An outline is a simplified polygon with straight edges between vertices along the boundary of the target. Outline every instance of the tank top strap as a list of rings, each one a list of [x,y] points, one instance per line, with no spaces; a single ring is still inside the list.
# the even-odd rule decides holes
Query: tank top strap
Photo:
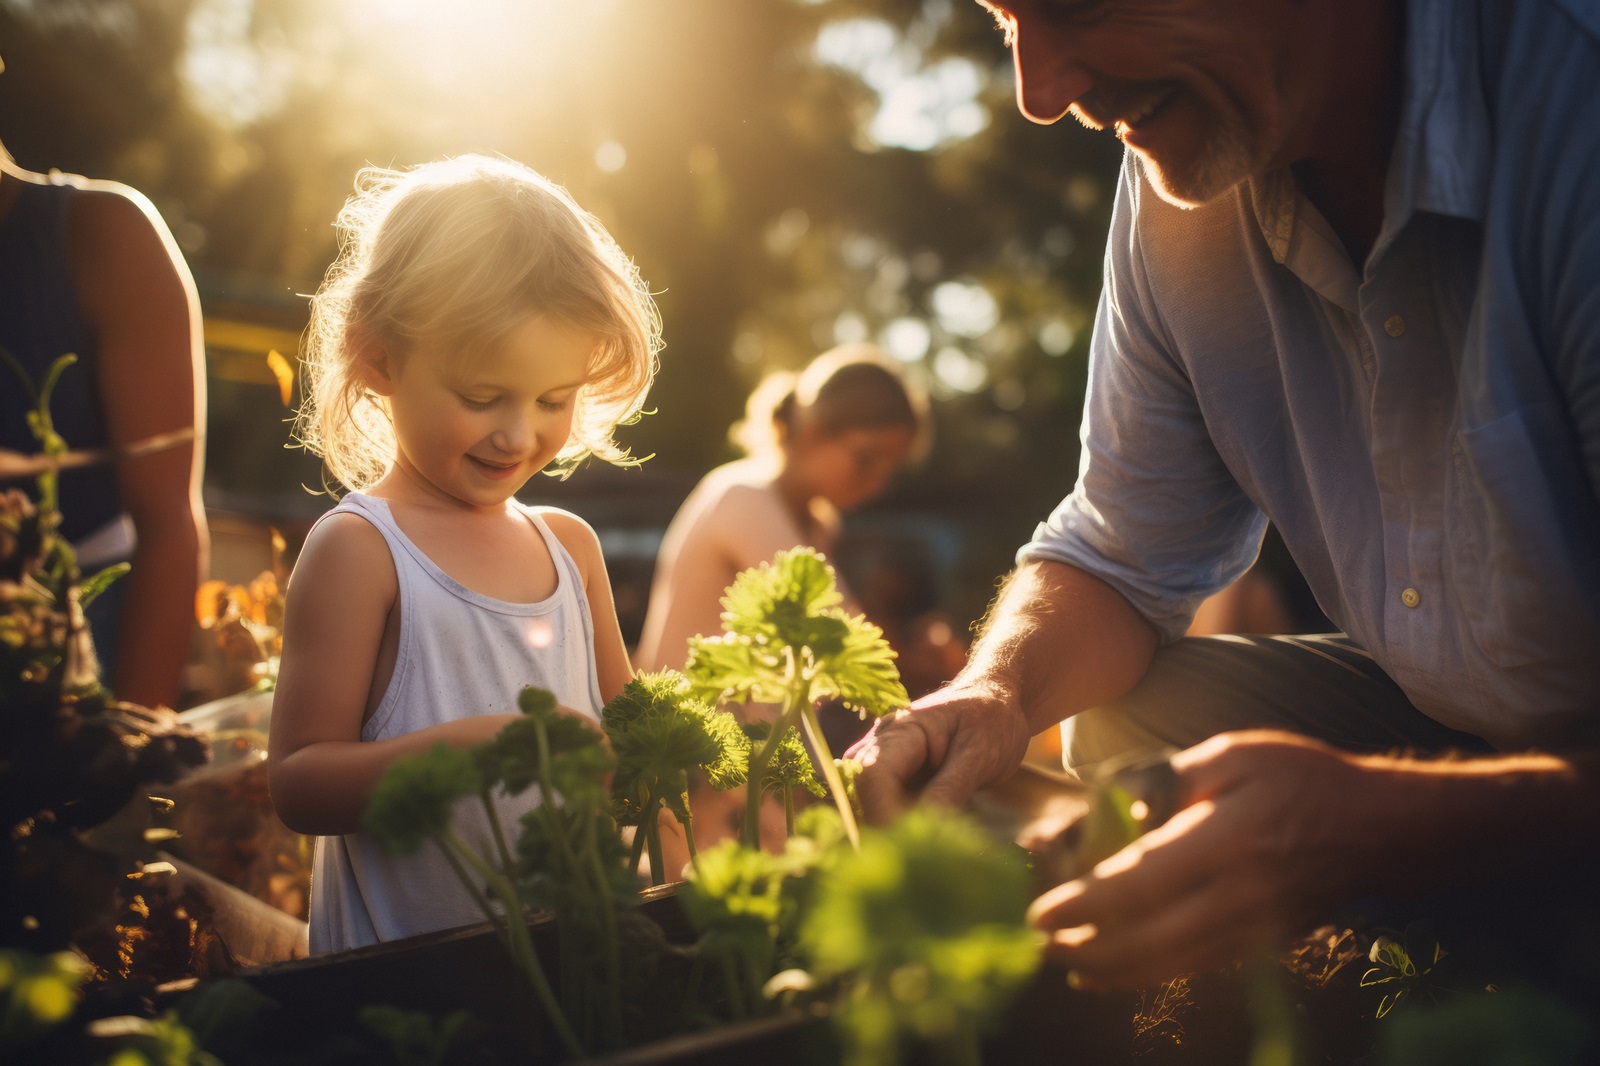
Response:
[[[584,580],[575,560],[538,510],[520,501],[515,501],[516,505],[540,534],[558,572],[561,586],[572,591],[580,600],[586,600]]]

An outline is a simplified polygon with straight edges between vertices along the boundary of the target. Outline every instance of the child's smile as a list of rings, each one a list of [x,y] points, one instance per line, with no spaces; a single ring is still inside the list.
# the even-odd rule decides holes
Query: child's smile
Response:
[[[477,466],[483,475],[493,480],[502,480],[511,476],[519,471],[523,465],[521,462],[500,463],[470,455],[468,457],[470,462]]]

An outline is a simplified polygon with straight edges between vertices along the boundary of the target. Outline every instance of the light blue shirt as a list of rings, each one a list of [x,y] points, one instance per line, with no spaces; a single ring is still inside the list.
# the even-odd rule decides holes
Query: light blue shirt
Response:
[[[1255,558],[1268,517],[1276,524],[1327,615],[1370,652],[1425,714],[1507,749],[1596,739],[1600,722],[1600,2],[1591,0],[1413,0],[1409,3],[1402,113],[1387,180],[1383,229],[1361,272],[1287,170],[1269,174],[1198,210],[1179,210],[1156,198],[1129,152],[1118,190],[1093,341],[1078,485],[1018,555],[1073,563],[1111,583],[1170,640],[1182,634],[1200,601],[1241,574]]]

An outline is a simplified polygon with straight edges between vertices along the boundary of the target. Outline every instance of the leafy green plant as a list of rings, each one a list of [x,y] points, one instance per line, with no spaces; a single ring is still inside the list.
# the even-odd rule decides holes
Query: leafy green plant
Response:
[[[697,962],[717,967],[733,1017],[743,1018],[768,1012],[774,1004],[772,981],[776,973],[803,973],[797,948],[801,920],[812,899],[813,873],[834,855],[843,841],[843,826],[831,808],[817,807],[803,811],[779,855],[729,840],[706,852],[695,866],[681,898],[686,912],[700,934]],[[807,975],[801,984],[808,989],[815,984]]]
[[[521,715],[489,742],[467,751],[439,744],[428,752],[394,761],[373,791],[363,825],[385,849],[405,855],[434,840],[507,947],[569,1054],[579,1056],[592,1046],[595,1032],[621,1034],[621,952],[618,911],[635,901],[634,882],[623,864],[625,853],[614,823],[605,812],[604,775],[614,764],[598,732],[574,716],[561,712],[549,692],[529,687],[518,695]],[[529,907],[553,911],[562,940],[560,998],[535,951],[525,914]],[[474,799],[482,806],[493,832],[494,855],[480,855],[450,825],[457,802]],[[537,785],[542,802],[524,817],[516,853],[512,852],[493,800],[498,790],[515,796]],[[600,958],[600,975],[580,970],[577,959]]]
[[[943,812],[913,811],[889,830],[864,832],[858,852],[845,852],[819,869],[814,898],[800,930],[800,945],[817,980],[836,983],[835,1013],[846,1035],[849,1062],[864,1065],[896,1062],[906,1041],[920,1042],[937,1062],[967,1064],[979,1063],[979,1036],[1034,972],[1040,959],[1043,935],[1028,927],[1023,917],[1031,897],[1029,873],[1021,852],[988,839],[970,820]]]
[[[879,717],[909,702],[894,664],[895,655],[877,626],[843,611],[833,570],[816,550],[799,547],[738,575],[723,599],[723,634],[692,639],[686,671],[694,691],[708,700],[758,701],[780,705],[780,713],[769,734],[753,748],[747,778],[763,786],[748,788],[744,840],[747,846],[759,847],[759,811],[769,768],[789,737],[804,728],[852,845],[859,842],[859,831],[841,778],[816,717],[815,703],[831,697],[862,716]]]
[[[889,832],[858,830],[849,801],[850,765],[836,765],[821,738],[813,704],[832,697],[865,714],[881,714],[906,702],[889,649],[876,628],[839,610],[833,575],[819,554],[801,549],[739,576],[728,592],[725,636],[695,641],[686,677],[669,672],[636,678],[601,713],[611,752],[582,720],[559,711],[549,693],[526,688],[518,698],[523,714],[486,745],[465,751],[444,747],[394,763],[372,796],[364,824],[385,848],[407,852],[434,840],[495,927],[571,1056],[646,1030],[638,1015],[662,959],[689,969],[671,1009],[683,1021],[760,1016],[795,998],[833,1000],[859,1062],[889,1061],[905,1039],[919,1040],[951,1062],[972,1062],[981,1029],[1037,966],[1041,937],[1024,924],[1030,882],[1019,851],[995,845],[961,816],[916,814]],[[646,847],[659,870],[659,814],[670,809],[694,833],[688,795],[692,774],[704,774],[715,788],[745,782],[749,793],[746,839],[696,852],[680,899],[699,936],[691,946],[670,946],[634,921],[639,853]],[[779,855],[754,847],[753,817],[763,794],[823,789],[798,731],[809,732],[838,807],[787,808],[790,833]],[[455,805],[477,797],[499,841],[492,856],[476,854],[450,826]],[[523,817],[515,849],[494,819],[493,793],[539,787],[542,803]],[[554,914],[561,973],[544,971],[523,917],[529,907]],[[740,726],[730,714],[710,709],[709,698],[754,699],[782,704],[777,723]],[[619,822],[637,826],[632,853],[623,842]]]
[[[641,850],[648,846],[653,883],[660,884],[665,875],[659,826],[660,810],[669,809],[683,827],[692,862],[697,856],[689,797],[691,773],[703,773],[713,789],[724,790],[744,784],[750,745],[734,720],[693,695],[686,678],[673,670],[638,676],[602,709],[602,724],[617,762],[611,788],[613,811],[620,825],[637,827],[632,865],[636,870]]]

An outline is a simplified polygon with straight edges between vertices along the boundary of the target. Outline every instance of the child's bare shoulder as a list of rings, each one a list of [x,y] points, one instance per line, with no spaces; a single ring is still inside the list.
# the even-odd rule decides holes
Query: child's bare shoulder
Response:
[[[382,533],[368,520],[353,512],[338,512],[326,516],[309,532],[294,569],[290,584],[311,582],[320,587],[348,591],[394,592],[398,584],[391,555]]]

